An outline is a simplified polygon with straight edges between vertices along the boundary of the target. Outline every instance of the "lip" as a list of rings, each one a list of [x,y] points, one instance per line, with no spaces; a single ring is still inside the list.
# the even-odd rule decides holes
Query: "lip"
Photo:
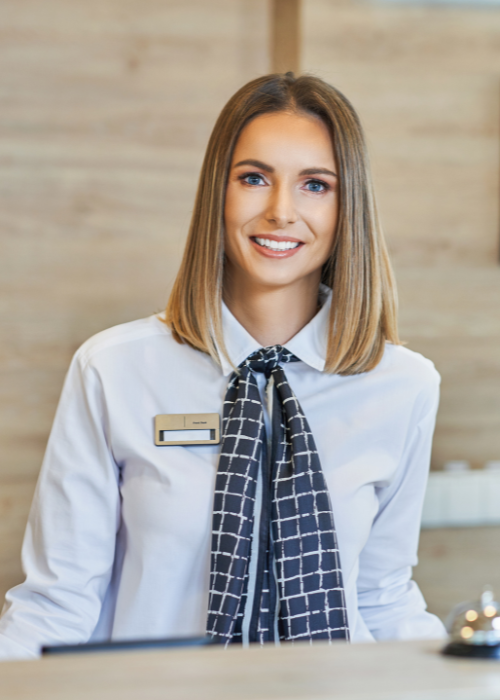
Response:
[[[287,236],[277,236],[272,234],[258,235],[258,234],[249,238],[253,247],[262,255],[269,258],[288,258],[296,254],[304,245],[303,241],[293,237]],[[254,239],[257,238],[264,238],[275,241],[300,243],[296,248],[285,250],[276,251],[259,245]]]

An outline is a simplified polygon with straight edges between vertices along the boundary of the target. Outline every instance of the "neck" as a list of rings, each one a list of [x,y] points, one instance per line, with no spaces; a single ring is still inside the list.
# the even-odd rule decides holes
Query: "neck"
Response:
[[[258,286],[254,284],[245,284],[245,280],[238,280],[237,284],[231,281],[227,274],[224,283],[224,300],[230,311],[251,336],[264,347],[275,345],[284,345],[304,327],[316,315],[318,308],[319,277],[301,279],[296,284],[279,287]]]

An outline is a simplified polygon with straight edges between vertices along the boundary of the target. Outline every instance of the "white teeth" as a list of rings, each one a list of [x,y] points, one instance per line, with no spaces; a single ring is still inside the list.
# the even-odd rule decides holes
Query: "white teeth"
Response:
[[[290,241],[277,241],[265,238],[256,237],[255,239],[257,243],[261,246],[266,247],[272,250],[289,250],[298,247],[299,243]]]

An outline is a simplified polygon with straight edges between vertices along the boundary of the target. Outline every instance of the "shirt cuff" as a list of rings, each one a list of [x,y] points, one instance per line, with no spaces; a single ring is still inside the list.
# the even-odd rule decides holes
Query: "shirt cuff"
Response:
[[[0,661],[30,660],[39,658],[40,654],[35,652],[31,649],[25,647],[12,639],[1,633],[0,634]]]

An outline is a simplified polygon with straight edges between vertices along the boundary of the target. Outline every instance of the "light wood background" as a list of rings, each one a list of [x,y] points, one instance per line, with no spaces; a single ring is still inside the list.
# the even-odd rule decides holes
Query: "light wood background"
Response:
[[[270,30],[269,55],[269,68],[271,72],[285,73],[290,71],[299,74],[301,66],[301,0],[270,0],[269,7]]]
[[[270,69],[272,55],[294,70],[296,40],[279,52],[270,38],[270,0],[0,0],[0,595],[20,578],[19,548],[34,485],[65,372],[73,352],[84,339],[104,328],[162,309],[181,254],[203,151],[214,119],[229,96],[245,81]],[[479,467],[486,459],[500,459],[500,269],[498,265],[499,183],[500,10],[400,5],[365,0],[302,0],[302,69],[321,75],[346,92],[360,113],[367,131],[382,215],[396,267],[400,290],[402,334],[410,346],[434,360],[444,379],[433,462],[439,468],[445,459],[466,458]],[[420,583],[437,600],[435,610],[444,610],[443,593],[427,565],[445,551],[424,535]],[[457,552],[454,538],[446,551]],[[464,543],[474,551],[476,539]]]
[[[485,586],[490,586],[495,593],[497,601],[500,594],[500,527],[487,527],[449,528],[422,530],[420,539],[419,556],[419,564],[414,571],[414,578],[420,587],[430,611],[445,621],[453,607],[464,601],[478,601]]]

